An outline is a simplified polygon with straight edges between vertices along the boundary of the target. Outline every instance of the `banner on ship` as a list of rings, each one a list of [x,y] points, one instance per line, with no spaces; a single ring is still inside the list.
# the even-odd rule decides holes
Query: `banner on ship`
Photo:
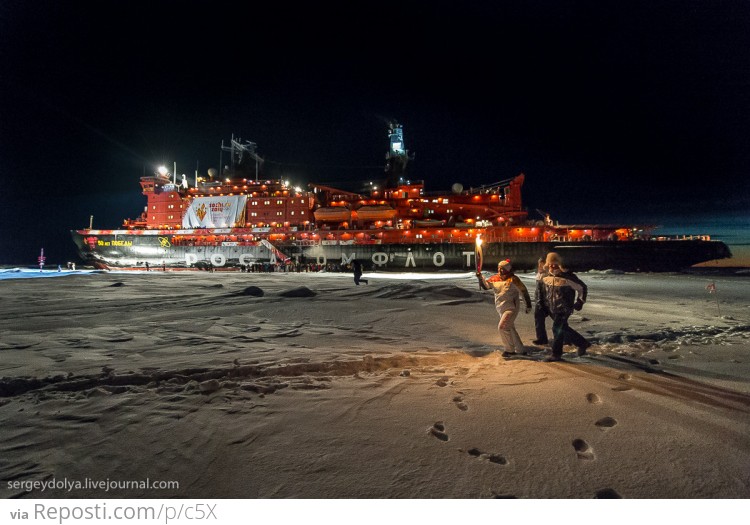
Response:
[[[182,228],[224,228],[241,227],[245,225],[245,215],[247,196],[206,197],[201,197],[194,199],[183,218]]]

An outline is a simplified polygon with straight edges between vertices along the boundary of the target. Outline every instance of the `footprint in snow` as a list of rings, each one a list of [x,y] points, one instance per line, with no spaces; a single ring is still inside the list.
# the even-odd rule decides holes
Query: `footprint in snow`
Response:
[[[440,421],[433,424],[433,426],[429,428],[428,432],[438,439],[442,441],[448,441],[449,437],[445,431],[445,427],[444,422]]]
[[[453,401],[456,405],[459,410],[466,411],[468,410],[468,406],[467,404],[463,402],[463,396],[461,395],[456,395],[453,399]]]
[[[613,489],[609,488],[605,488],[597,491],[593,499],[620,499],[623,497]]]
[[[595,459],[594,453],[592,448],[585,441],[581,439],[576,439],[571,443],[576,452],[578,458],[582,460],[591,460]]]
[[[601,398],[596,394],[594,393],[589,393],[586,395],[586,399],[589,403],[594,404],[601,404],[602,402]]]
[[[477,458],[485,459],[493,463],[501,465],[506,465],[508,462],[506,458],[499,454],[491,453],[484,453],[476,448],[471,448],[466,452],[471,456]]]
[[[617,420],[611,417],[607,416],[595,422],[596,426],[604,430],[614,427],[618,424]]]

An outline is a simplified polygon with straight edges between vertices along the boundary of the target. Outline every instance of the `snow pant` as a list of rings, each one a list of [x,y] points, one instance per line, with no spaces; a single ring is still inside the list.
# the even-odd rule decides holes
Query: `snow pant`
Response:
[[[522,353],[524,348],[519,335],[514,325],[515,320],[518,314],[518,310],[507,310],[501,314],[500,321],[498,325],[498,329],[500,333],[501,339],[506,351],[511,352]]]
[[[354,281],[357,286],[358,284],[359,286],[360,282],[365,282],[363,283],[368,284],[368,280],[367,279],[363,279],[361,278],[361,274],[355,274],[354,277]]]
[[[562,313],[560,314],[551,314],[553,321],[552,330],[554,339],[552,343],[552,354],[557,357],[561,357],[563,352],[563,346],[566,342],[574,345],[580,348],[588,347],[588,343],[583,336],[573,329],[568,325],[569,313]]]
[[[534,312],[534,317],[536,337],[536,341],[541,342],[538,344],[545,344],[548,342],[548,338],[546,330],[546,318],[551,315],[542,305],[536,304]],[[566,337],[564,343],[567,344],[573,344]]]
[[[534,319],[536,336],[536,340],[542,343],[546,343],[548,340],[545,323],[546,319],[549,314],[547,310],[541,305],[538,302],[535,307],[534,314]]]

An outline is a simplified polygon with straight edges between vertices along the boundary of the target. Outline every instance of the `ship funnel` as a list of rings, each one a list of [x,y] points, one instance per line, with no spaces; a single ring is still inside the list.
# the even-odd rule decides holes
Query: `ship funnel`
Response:
[[[459,183],[454,183],[452,186],[452,190],[454,194],[460,194],[463,190],[463,185]]]

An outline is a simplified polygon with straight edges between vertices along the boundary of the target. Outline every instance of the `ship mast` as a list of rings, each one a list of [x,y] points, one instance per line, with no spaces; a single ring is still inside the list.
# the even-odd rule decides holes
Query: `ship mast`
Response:
[[[408,161],[412,159],[405,147],[402,126],[393,120],[389,125],[389,136],[390,148],[386,155],[386,164],[385,168],[386,176],[386,188],[396,188],[405,174]]]
[[[221,150],[230,152],[231,162],[233,173],[237,166],[241,167],[247,164],[249,159],[255,160],[255,181],[258,182],[259,164],[263,163],[263,158],[256,153],[257,144],[249,141],[241,142],[241,139],[235,139],[233,135],[229,146],[224,146],[223,141],[222,143]]]

